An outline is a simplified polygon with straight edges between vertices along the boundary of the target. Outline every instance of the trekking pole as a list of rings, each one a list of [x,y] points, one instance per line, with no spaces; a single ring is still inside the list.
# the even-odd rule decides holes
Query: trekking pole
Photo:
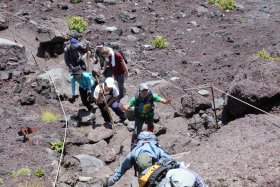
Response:
[[[215,128],[218,129],[220,128],[218,124],[218,121],[216,111],[215,102],[214,98],[213,85],[211,85],[212,98],[214,110],[215,121],[216,123]]]
[[[112,125],[114,128],[117,135],[117,130],[115,126],[115,124],[113,120],[112,115],[107,103],[106,99],[104,95],[104,93],[102,93],[102,96],[104,100],[106,108],[109,109],[107,111],[109,114],[112,124]],[[101,90],[103,90],[98,77],[96,75],[95,78],[97,82],[100,89]]]

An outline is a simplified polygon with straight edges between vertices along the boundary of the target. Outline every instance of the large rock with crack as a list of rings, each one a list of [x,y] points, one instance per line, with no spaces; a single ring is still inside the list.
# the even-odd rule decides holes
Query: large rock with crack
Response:
[[[272,107],[276,105],[280,98],[280,67],[278,63],[274,61],[270,61],[257,58],[248,63],[246,67],[241,71],[237,74],[235,78],[230,85],[229,90],[229,94],[248,103],[264,110],[269,111]],[[234,118],[242,116],[248,113],[257,112],[255,109],[231,97],[228,97],[226,106],[227,110],[231,117],[235,117]]]
[[[113,135],[113,131],[110,129],[104,128],[106,127],[100,126],[102,127],[98,127],[94,129],[90,132],[89,133],[87,136],[90,142],[93,143],[100,142],[98,141],[103,140],[110,139]]]

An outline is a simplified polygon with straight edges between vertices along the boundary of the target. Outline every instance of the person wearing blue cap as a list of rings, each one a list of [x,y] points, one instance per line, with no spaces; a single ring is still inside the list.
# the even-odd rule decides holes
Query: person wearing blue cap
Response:
[[[81,54],[87,52],[89,47],[89,43],[87,41],[86,46],[82,45],[77,39],[73,38],[70,40],[70,44],[64,48],[64,59],[67,66],[68,67],[70,72],[72,72],[73,71],[75,67],[80,66],[85,72],[86,70],[86,65],[83,59]]]

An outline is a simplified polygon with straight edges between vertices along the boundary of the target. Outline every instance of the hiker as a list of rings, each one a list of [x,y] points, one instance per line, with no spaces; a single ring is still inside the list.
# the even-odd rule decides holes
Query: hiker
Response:
[[[102,95],[103,95],[103,93],[107,103],[107,106],[111,108],[120,119],[120,122],[125,124],[126,126],[128,123],[128,121],[126,116],[124,112],[120,109],[119,104],[117,100],[118,96],[119,96],[119,92],[114,82],[114,78],[110,77],[105,80],[105,83],[101,83],[102,90],[101,88],[100,90],[100,85],[96,86],[95,90],[94,91],[94,97],[96,101],[96,103],[101,112],[102,116],[104,119],[105,123],[110,123],[111,121],[109,113]]]
[[[86,72],[84,72],[79,66],[74,68],[71,79],[72,94],[72,98],[68,99],[71,103],[75,102],[75,97],[76,99],[75,92],[75,82],[78,82],[79,86],[79,91],[83,105],[87,107],[88,111],[92,111],[93,107],[90,103],[94,102],[93,93],[95,86],[94,82],[90,73]]]
[[[100,74],[104,74],[107,68],[110,68],[112,74],[117,81],[118,83],[119,93],[118,99],[119,103],[120,101],[124,96],[126,91],[124,85],[124,81],[128,76],[128,69],[124,60],[123,56],[119,52],[107,47],[102,47],[100,51],[102,56],[104,57],[105,61],[103,69],[100,72]]]
[[[135,94],[135,96],[131,98],[128,104],[129,105],[126,105],[120,104],[121,109],[124,111],[130,110],[129,109],[134,106],[135,118],[135,127],[134,131],[132,135],[132,142],[136,139],[138,134],[142,131],[142,129],[144,122],[148,125],[147,130],[151,132],[155,131],[154,130],[154,124],[153,126],[154,120],[153,121],[154,113],[154,102],[160,102],[164,104],[168,104],[171,103],[172,98],[171,97],[167,97],[166,99],[162,98],[155,93],[153,93],[145,83],[141,83],[139,86],[139,92]]]
[[[69,68],[69,72],[71,72],[73,71],[75,67],[80,66],[85,72],[86,70],[86,65],[82,57],[81,53],[86,53],[89,47],[89,42],[86,43],[86,46],[83,46],[77,39],[73,38],[70,40],[70,44],[65,47],[64,50],[64,59],[67,66]]]
[[[105,71],[103,73],[104,77],[108,78],[106,77],[112,77],[112,73],[110,69],[111,68],[104,68],[105,60],[106,59],[102,56],[101,51],[102,47],[105,47],[102,45],[97,45],[94,54],[93,52],[94,57],[93,60],[94,58],[93,62],[94,64],[98,64],[99,62],[100,69]],[[114,50],[108,47],[106,47],[110,49],[108,50]]]
[[[137,140],[133,146],[133,148],[128,154],[124,160],[121,163],[116,171],[115,170],[114,176],[110,177],[108,182],[108,186],[111,186],[121,178],[124,173],[128,170],[134,165],[135,173],[139,175],[140,174],[147,168],[151,166],[161,159],[162,158],[171,159],[171,157],[160,148],[158,146],[158,142],[156,137],[154,133],[146,131],[142,131],[139,135]]]

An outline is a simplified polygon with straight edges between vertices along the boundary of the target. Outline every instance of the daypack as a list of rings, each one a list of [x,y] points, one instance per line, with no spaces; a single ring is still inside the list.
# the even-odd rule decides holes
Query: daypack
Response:
[[[152,108],[151,107],[152,111],[150,112],[154,112],[154,105],[153,94],[151,90],[149,90],[148,93],[147,99],[146,97],[145,99],[141,98],[140,93],[141,92],[137,92],[134,96],[136,100],[136,101],[134,108],[134,112],[136,116],[139,106],[140,103],[146,100],[150,103]]]
[[[156,154],[158,157],[159,155],[159,151],[158,150],[159,148],[158,141],[154,133],[146,131],[142,131],[138,136],[136,142],[137,143],[132,144],[132,147],[131,156],[133,159],[137,159],[136,156],[136,150],[143,146],[143,145],[148,143],[149,144],[152,146],[154,146],[156,151],[158,151]],[[138,172],[139,170],[137,164],[137,160],[133,160],[135,173],[135,177],[136,176],[140,173]],[[158,160],[158,158],[152,158],[152,164],[156,163]]]
[[[153,187],[157,185],[163,178],[165,178],[167,172],[171,169],[179,168],[179,164],[177,161],[168,159],[161,159],[159,162],[143,171],[139,176],[138,179],[139,183],[139,187]]]

